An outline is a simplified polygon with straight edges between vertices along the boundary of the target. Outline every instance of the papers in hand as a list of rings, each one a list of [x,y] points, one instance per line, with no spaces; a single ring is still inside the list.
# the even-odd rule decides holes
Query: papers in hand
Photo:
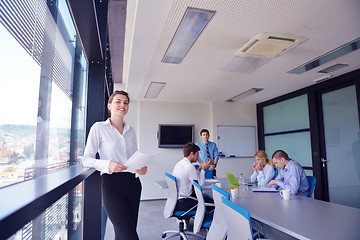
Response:
[[[147,154],[137,151],[125,162],[127,163],[123,164],[127,167],[127,171],[134,172],[135,174],[136,170],[137,170],[147,166],[148,161],[153,158],[156,154]]]

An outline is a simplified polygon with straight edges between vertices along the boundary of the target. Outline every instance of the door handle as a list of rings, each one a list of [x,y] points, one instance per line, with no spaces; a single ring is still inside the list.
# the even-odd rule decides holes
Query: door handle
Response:
[[[321,158],[322,166],[325,167],[325,162],[326,164],[327,160],[323,158]]]

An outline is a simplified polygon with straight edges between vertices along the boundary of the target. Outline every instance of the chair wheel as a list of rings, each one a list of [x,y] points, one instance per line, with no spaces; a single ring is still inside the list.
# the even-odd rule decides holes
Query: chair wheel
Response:
[[[163,233],[162,236],[162,238],[165,238],[166,237],[166,233]]]

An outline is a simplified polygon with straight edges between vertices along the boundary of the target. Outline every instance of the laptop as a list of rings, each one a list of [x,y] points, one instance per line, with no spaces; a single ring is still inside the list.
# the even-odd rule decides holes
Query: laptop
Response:
[[[235,177],[232,173],[225,172],[225,173],[230,181],[233,185],[239,186],[239,184]]]
[[[232,184],[232,186],[236,187],[240,187],[238,186],[240,185],[235,177],[232,173],[225,172],[225,173]],[[249,186],[251,186],[256,185],[256,184],[249,182],[247,182],[246,178],[245,180],[245,184]]]

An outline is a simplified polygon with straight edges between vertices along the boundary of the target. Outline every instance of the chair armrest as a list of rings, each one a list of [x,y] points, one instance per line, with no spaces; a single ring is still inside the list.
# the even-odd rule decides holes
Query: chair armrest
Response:
[[[208,206],[215,207],[215,204],[213,203],[204,203],[205,206]]]

